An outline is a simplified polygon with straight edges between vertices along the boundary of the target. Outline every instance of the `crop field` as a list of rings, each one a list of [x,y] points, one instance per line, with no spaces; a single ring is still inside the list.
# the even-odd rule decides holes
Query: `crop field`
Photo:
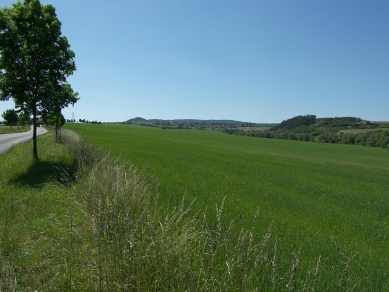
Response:
[[[271,129],[271,127],[262,126],[260,127],[238,127],[239,130],[247,131],[251,131],[253,130],[258,131],[262,131]]]
[[[179,202],[184,195],[187,202],[195,200],[191,212],[214,212],[216,205],[220,205],[225,197],[223,220],[227,225],[231,220],[238,228],[246,228],[250,223],[253,214],[259,209],[259,215],[256,225],[256,232],[265,233],[272,222],[272,243],[277,245],[278,261],[288,261],[299,252],[300,279],[320,260],[321,282],[349,283],[350,287],[368,291],[384,291],[389,289],[389,186],[389,152],[385,149],[343,145],[313,143],[272,139],[263,139],[226,135],[216,131],[182,130],[165,130],[150,127],[115,125],[90,125],[72,124],[64,126],[90,141],[107,149],[114,155],[130,161],[135,167],[144,171],[150,183],[157,181],[160,196],[164,202]]]
[[[349,134],[357,134],[370,132],[374,132],[382,130],[388,130],[388,128],[375,128],[371,129],[352,129],[342,130],[338,131],[341,132]]]

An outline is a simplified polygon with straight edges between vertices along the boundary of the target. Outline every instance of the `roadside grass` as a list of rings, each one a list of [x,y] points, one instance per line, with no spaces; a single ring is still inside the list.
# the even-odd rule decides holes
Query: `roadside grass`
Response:
[[[84,264],[88,258],[88,254],[78,253],[71,250],[77,228],[83,228],[89,224],[85,219],[75,204],[69,188],[63,185],[63,169],[70,173],[75,169],[73,159],[67,148],[60,144],[53,143],[53,134],[49,133],[38,137],[39,160],[33,160],[32,155],[32,147],[31,143],[19,145],[0,157],[0,227],[0,291],[67,291],[71,287],[72,277],[68,267],[70,263]],[[77,276],[83,278],[82,274]]]
[[[39,137],[39,162],[32,159],[30,143],[18,146],[0,158],[1,171],[0,212],[0,291],[7,291],[285,291],[352,290],[359,287],[361,280],[360,275],[351,275],[353,256],[338,250],[333,269],[337,271],[336,278],[328,278],[322,267],[323,256],[318,253],[307,269],[301,264],[304,247],[300,247],[286,255],[282,251],[285,247],[280,234],[274,233],[274,222],[261,218],[261,212],[253,212],[247,216],[247,228],[241,228],[236,220],[225,213],[227,204],[222,200],[212,207],[216,211],[194,209],[194,203],[180,195],[179,203],[167,202],[159,196],[157,181],[146,181],[145,172],[138,170],[124,159],[113,156],[106,151],[80,139],[74,134],[64,131],[63,144],[54,143],[53,132]],[[258,232],[256,225],[262,221],[266,227],[262,232]]]
[[[16,126],[12,126],[11,130],[9,126],[1,125],[0,126],[0,134],[7,134],[18,133],[25,132],[29,131],[30,127],[28,126],[20,127]]]
[[[161,203],[178,205],[184,193],[188,201],[195,200],[191,209],[196,213],[206,209],[209,218],[217,218],[214,206],[226,198],[222,223],[227,225],[233,219],[235,228],[233,233],[237,238],[240,229],[249,230],[252,215],[259,207],[259,218],[254,229],[255,234],[265,234],[269,224],[274,221],[271,232],[277,236],[269,239],[269,246],[277,245],[277,263],[284,267],[290,264],[291,255],[301,249],[299,256],[299,269],[294,272],[301,284],[321,254],[320,269],[321,289],[327,290],[343,281],[342,271],[348,270],[347,283],[359,284],[358,290],[375,291],[386,291],[389,286],[387,267],[389,256],[387,249],[389,234],[387,222],[389,214],[388,206],[389,158],[383,149],[322,144],[231,136],[212,131],[179,130],[170,132],[152,128],[134,126],[130,127],[109,125],[69,125],[88,140],[112,152],[113,156],[131,160],[135,167],[144,168],[146,181],[151,184],[157,176]],[[215,224],[216,219],[212,219],[210,223]]]

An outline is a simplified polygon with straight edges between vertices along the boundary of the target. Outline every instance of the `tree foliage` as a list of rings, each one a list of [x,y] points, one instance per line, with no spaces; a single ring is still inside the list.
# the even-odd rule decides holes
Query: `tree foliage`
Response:
[[[228,134],[255,137],[293,140],[326,143],[332,143],[356,145],[385,148],[389,148],[389,124],[381,123],[380,124],[362,120],[361,118],[351,117],[322,118],[316,119],[314,123],[307,125],[315,116],[298,116],[282,122],[279,126],[271,128],[270,130],[244,130],[237,128],[225,128],[220,130]],[[371,130],[358,132],[358,129]],[[351,130],[356,132],[349,132]]]
[[[272,128],[273,131],[284,130],[289,130],[297,127],[304,126],[309,126],[315,123],[316,119],[316,115],[308,115],[302,116],[300,115],[287,120],[282,121],[280,124]]]
[[[19,114],[18,121],[18,125],[22,126],[23,128],[26,124],[30,124],[31,122],[31,118],[29,114],[25,112],[23,112]]]
[[[2,117],[4,118],[5,124],[10,126],[11,129],[12,127],[12,125],[16,125],[18,121],[18,116],[17,112],[13,109],[9,109],[4,112],[3,111]]]
[[[16,108],[33,115],[34,134],[33,138],[34,142],[33,155],[37,158],[36,131],[36,122],[39,115],[49,116],[60,113],[61,109],[78,101],[78,94],[73,91],[66,78],[76,70],[74,59],[75,55],[70,46],[66,37],[61,35],[61,23],[56,16],[55,9],[52,5],[42,5],[39,0],[26,0],[22,2],[18,1],[10,8],[0,9],[0,100],[6,100],[13,98]]]

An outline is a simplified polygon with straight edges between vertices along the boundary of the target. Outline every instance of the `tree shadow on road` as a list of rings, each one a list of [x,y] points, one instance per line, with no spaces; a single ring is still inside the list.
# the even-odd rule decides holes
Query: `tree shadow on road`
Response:
[[[20,175],[11,181],[13,183],[34,188],[41,188],[44,184],[52,182],[64,185],[68,184],[74,181],[75,177],[76,167],[76,162],[74,161],[71,165],[51,162],[45,161],[35,160],[25,173]]]

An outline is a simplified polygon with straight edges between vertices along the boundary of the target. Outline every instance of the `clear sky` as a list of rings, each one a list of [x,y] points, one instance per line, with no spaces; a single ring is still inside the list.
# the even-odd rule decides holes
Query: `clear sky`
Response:
[[[205,119],[230,119],[251,122],[279,122],[297,115],[315,114],[320,117],[354,116],[373,121],[389,121],[389,0],[294,0],[243,1],[213,0],[135,0],[81,0],[40,0],[54,6],[62,26],[62,32],[68,39],[76,56],[77,71],[68,79],[74,90],[79,92],[81,98],[75,106],[64,110],[65,118],[85,119],[109,122],[122,121],[138,116],[145,118],[180,119],[188,118]],[[0,102],[0,113],[13,106],[13,102]],[[0,0],[0,7],[10,6],[15,0]]]

